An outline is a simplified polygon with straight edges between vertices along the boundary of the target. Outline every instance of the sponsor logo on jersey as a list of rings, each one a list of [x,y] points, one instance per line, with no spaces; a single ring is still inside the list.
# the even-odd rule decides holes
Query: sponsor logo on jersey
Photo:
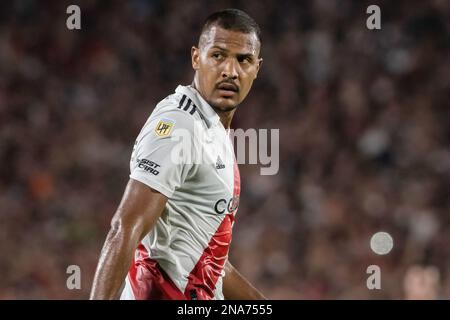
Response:
[[[239,196],[235,196],[229,200],[225,199],[219,199],[215,204],[214,208],[216,212],[216,213],[221,214],[227,213],[225,212],[231,213],[235,212],[238,208],[239,204]]]
[[[219,155],[216,161],[215,168],[218,169],[224,169],[225,167],[225,166],[220,157]]]
[[[163,137],[170,135],[170,132],[171,134],[175,122],[171,120],[167,119],[160,119],[155,128],[155,132],[158,136]]]
[[[152,161],[145,159],[137,159],[138,167],[139,168],[140,168],[147,172],[151,173],[156,176],[159,174],[159,171],[156,169],[161,166]]]

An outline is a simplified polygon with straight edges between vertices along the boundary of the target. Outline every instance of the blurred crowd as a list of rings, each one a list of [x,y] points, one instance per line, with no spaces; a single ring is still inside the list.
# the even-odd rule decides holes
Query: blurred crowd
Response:
[[[129,176],[129,158],[135,139],[157,102],[174,91],[177,84],[190,84],[193,74],[190,62],[190,46],[195,45],[204,19],[214,11],[229,7],[239,8],[250,14],[262,28],[262,69],[247,100],[239,108],[233,123],[233,128],[280,128],[280,170],[276,176],[261,176],[259,165],[241,165],[242,194],[233,236],[230,259],[246,277],[272,299],[398,299],[424,297],[443,300],[450,297],[450,58],[450,2],[445,0],[417,1],[376,1],[381,9],[381,30],[366,29],[368,2],[327,0],[291,1],[180,1],[147,0],[117,1],[48,1],[26,0],[0,3],[0,299],[87,299],[101,247]],[[370,237],[377,231],[390,232],[395,245],[388,255],[377,255],[370,249]],[[67,5],[78,4],[81,9],[81,30],[66,29]],[[67,290],[67,266],[78,265],[81,269],[81,290]],[[366,285],[369,265],[379,265],[381,272],[381,290],[369,290]],[[422,281],[429,281],[432,293],[420,292]]]

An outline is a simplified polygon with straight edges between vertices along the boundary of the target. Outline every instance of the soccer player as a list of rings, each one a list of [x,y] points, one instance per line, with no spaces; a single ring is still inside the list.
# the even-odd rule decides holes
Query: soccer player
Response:
[[[266,299],[232,265],[228,260],[232,229],[239,202],[240,186],[240,177],[230,137],[230,124],[237,107],[247,96],[261,66],[260,50],[261,44],[259,27],[251,17],[238,9],[227,9],[210,15],[204,24],[197,47],[192,47],[191,54],[192,65],[195,72],[193,83],[188,86],[178,86],[174,92],[157,105],[137,137],[130,163],[130,178],[120,204],[113,218],[98,264],[91,292],[91,299],[165,299],[190,300],[229,299]],[[189,152],[179,151],[180,141],[175,138],[177,130],[189,134],[193,138]],[[193,161],[200,158],[204,161]]]

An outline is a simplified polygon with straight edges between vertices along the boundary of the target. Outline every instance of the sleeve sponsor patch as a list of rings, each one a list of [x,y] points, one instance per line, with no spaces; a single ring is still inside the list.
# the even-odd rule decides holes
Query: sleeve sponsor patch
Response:
[[[159,137],[163,137],[168,136],[171,134],[175,121],[165,118],[163,118],[159,120],[155,128],[155,132]]]
[[[145,159],[137,159],[138,167],[139,168],[143,169],[143,170],[151,173],[156,176],[159,174],[159,171],[156,169],[161,166],[160,165],[152,161]]]

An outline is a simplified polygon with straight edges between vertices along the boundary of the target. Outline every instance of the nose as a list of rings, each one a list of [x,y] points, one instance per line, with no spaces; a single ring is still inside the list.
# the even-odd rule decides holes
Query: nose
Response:
[[[224,62],[224,66],[222,72],[222,78],[238,79],[238,71],[239,65],[238,65],[236,60],[231,58],[229,58]]]

